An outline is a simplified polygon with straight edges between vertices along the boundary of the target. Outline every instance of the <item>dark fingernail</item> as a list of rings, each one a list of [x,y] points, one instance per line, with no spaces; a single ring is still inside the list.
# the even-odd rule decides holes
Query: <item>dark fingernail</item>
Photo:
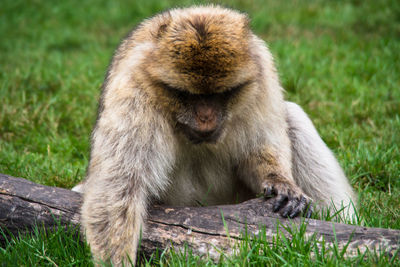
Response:
[[[287,216],[288,218],[289,210],[288,209],[286,210],[282,213],[281,212],[281,216],[286,218]]]
[[[273,211],[276,212],[282,208],[286,202],[288,198],[286,195],[281,195],[279,196],[278,196],[276,201],[275,202],[273,207]]]
[[[306,216],[305,216],[306,218],[310,218],[313,212],[313,210],[312,203],[311,202],[308,206],[307,204],[306,211]]]
[[[279,210],[280,206],[278,204],[274,204],[273,209],[274,212],[277,212]]]
[[[264,193],[266,197],[270,197],[274,195],[274,187],[272,186],[269,187],[264,190]]]
[[[264,191],[266,197],[267,196],[271,196],[272,195],[272,191],[270,187],[269,187]]]
[[[293,211],[292,212],[289,216],[289,218],[293,218],[297,217],[300,213],[300,209],[296,209]]]
[[[312,211],[310,210],[308,210],[306,216],[304,217],[309,218],[310,218],[312,214]]]

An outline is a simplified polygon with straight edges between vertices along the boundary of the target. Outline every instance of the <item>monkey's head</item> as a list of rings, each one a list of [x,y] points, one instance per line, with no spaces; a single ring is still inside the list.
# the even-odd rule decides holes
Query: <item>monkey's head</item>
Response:
[[[231,116],[231,110],[236,109],[235,105],[243,105],[240,96],[255,79],[257,70],[256,65],[250,53],[249,44],[252,33],[248,26],[248,19],[246,15],[231,10],[220,8],[203,7],[181,10],[175,10],[159,15],[157,31],[154,32],[155,46],[152,57],[147,66],[147,71],[150,76],[157,91],[158,105],[163,107],[171,115],[174,126],[190,140],[194,143],[214,143],[218,142]]]

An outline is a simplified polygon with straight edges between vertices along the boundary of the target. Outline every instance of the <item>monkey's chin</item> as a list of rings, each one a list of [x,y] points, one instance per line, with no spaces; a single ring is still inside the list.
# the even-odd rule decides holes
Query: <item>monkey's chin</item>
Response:
[[[217,144],[218,140],[209,140],[193,139],[189,139],[190,142],[195,145],[208,144]]]
[[[221,139],[221,135],[222,133],[221,131],[217,131],[209,135],[205,136],[201,136],[197,134],[193,133],[185,132],[184,133],[185,138],[191,143],[195,145],[207,144],[211,144],[210,145],[219,143]]]
[[[192,144],[196,145],[207,144],[213,145],[217,144],[221,142],[222,137],[224,137],[224,133],[225,133],[223,125],[221,125],[213,131],[208,133],[201,132],[194,130],[194,129],[183,124],[177,123],[177,129],[179,133],[180,131],[181,136]]]
[[[188,140],[193,144],[195,145],[206,144],[217,144],[219,140],[219,135],[216,137],[201,137],[185,135]]]

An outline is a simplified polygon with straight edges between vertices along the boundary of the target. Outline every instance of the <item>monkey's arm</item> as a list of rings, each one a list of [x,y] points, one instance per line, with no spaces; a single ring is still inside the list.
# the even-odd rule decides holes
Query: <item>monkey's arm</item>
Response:
[[[111,106],[106,106],[100,115],[92,137],[92,147],[87,180],[85,185],[84,202],[82,208],[82,224],[95,259],[106,261],[110,259],[118,267],[122,262],[127,265],[130,261],[135,262],[138,241],[146,213],[148,198],[157,195],[168,182],[167,175],[173,155],[173,148],[170,148],[172,141],[163,139],[167,134],[158,132],[164,129],[157,115],[151,116],[153,111],[147,106],[135,104],[136,98],[127,98],[122,101],[118,101]]]
[[[265,197],[275,197],[273,208],[274,213],[279,211],[283,217],[288,217],[292,218],[297,216],[301,213],[304,213],[307,218],[312,214],[311,204],[311,199],[297,186],[292,177],[290,169],[290,163],[285,162],[284,158],[278,156],[278,153],[269,147],[265,146],[264,148],[254,153],[250,154],[241,166],[242,172],[240,175],[255,193],[263,193]],[[246,177],[243,173],[247,173]]]
[[[85,233],[87,242],[90,244],[92,253],[95,261],[106,261],[110,260],[117,266],[123,262],[128,265],[129,261],[135,262],[136,253],[139,236],[146,210],[147,200],[146,193],[146,189],[137,177],[133,173],[117,176],[105,176],[105,174],[99,174],[98,178],[89,175],[84,196],[84,202],[82,208],[82,223]],[[92,172],[96,175],[98,173]]]

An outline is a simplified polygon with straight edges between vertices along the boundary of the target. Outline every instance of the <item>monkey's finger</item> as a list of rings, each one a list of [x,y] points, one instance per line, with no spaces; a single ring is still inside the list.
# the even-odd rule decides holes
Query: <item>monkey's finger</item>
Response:
[[[288,200],[288,196],[285,194],[281,194],[277,196],[273,206],[273,211],[276,212],[280,210],[281,208],[285,206]]]
[[[291,213],[290,213],[288,217],[290,218],[294,218],[300,215],[301,211],[301,209],[299,208],[294,209]]]
[[[264,197],[269,198],[276,194],[276,193],[275,189],[273,185],[269,186],[266,186],[264,189]]]
[[[298,210],[298,208],[300,201],[298,198],[292,198],[294,199],[289,199],[288,203],[286,205],[281,212],[281,216],[285,217],[289,217],[292,218],[296,216],[300,213],[301,210]],[[293,214],[298,214],[296,215],[295,215],[292,217]]]
[[[302,195],[300,199],[298,199],[297,205],[292,211],[289,215],[288,217],[291,218],[297,217],[300,213],[304,211],[307,205],[307,199],[303,196]]]
[[[310,218],[313,212],[313,205],[311,201],[307,204],[307,206],[304,212],[303,211],[303,215],[304,213],[306,218]]]
[[[307,203],[306,200],[306,198],[302,196],[298,202],[297,201],[297,205],[296,208],[292,210],[293,211],[289,214],[289,218],[293,218],[299,216],[301,212],[303,212],[304,209]]]

